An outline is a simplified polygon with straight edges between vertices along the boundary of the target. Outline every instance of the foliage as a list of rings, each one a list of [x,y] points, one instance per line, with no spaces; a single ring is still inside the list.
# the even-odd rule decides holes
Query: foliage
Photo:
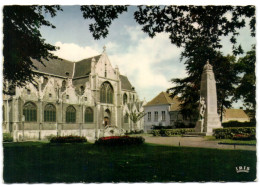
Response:
[[[87,139],[84,137],[79,136],[75,136],[69,135],[71,136],[61,136],[53,137],[50,139],[50,143],[83,143],[87,142]]]
[[[152,128],[150,128],[154,130],[163,129],[172,129],[175,127],[173,126],[168,126],[156,125],[152,125]]]
[[[29,82],[37,85],[33,78],[33,76],[37,74],[33,71],[35,67],[30,59],[35,59],[42,63],[42,59],[57,58],[49,51],[55,51],[57,48],[54,46],[45,42],[45,40],[43,39],[39,30],[41,26],[45,26],[55,28],[55,26],[45,19],[44,14],[50,14],[53,18],[56,14],[56,12],[62,9],[58,6],[23,6],[14,5],[10,6],[4,6],[3,11],[3,32],[4,36],[3,41],[4,46],[3,49],[4,62],[3,67],[3,75],[4,79],[8,81],[10,88],[13,86],[22,86]],[[9,93],[9,87],[4,88],[4,93]]]
[[[52,134],[45,137],[49,142],[53,137],[57,137],[56,136]]]
[[[98,139],[95,143],[95,144],[100,145],[116,146],[117,145],[132,145],[143,144],[145,140],[143,137],[137,137],[121,136],[112,136],[108,137],[103,137]]]
[[[236,134],[233,136],[233,140],[255,140],[256,138],[255,139],[255,134]]]
[[[123,12],[127,11],[127,6],[116,6],[110,5],[106,6],[88,5],[83,5],[82,7],[81,5],[81,10],[85,19],[94,19],[95,21],[95,23],[91,23],[89,27],[90,33],[91,31],[94,38],[95,39],[100,39],[101,37],[105,38],[108,34],[108,28],[111,24],[114,19],[118,18],[118,14],[122,14]]]
[[[224,128],[231,127],[256,127],[256,122],[244,122],[234,121],[230,120],[232,121],[224,122],[223,121],[222,125]]]
[[[3,142],[13,142],[13,138],[10,133],[3,133]]]
[[[154,136],[170,136],[181,135],[185,134],[189,132],[193,132],[195,131],[194,128],[185,128],[181,129],[168,129],[152,130],[153,137]]]
[[[215,136],[217,140],[218,139],[233,139],[234,135],[241,134],[248,134],[252,136],[252,140],[254,138],[255,140],[256,128],[254,127],[233,127],[231,128],[225,128],[213,129],[213,136]]]
[[[236,65],[236,69],[242,76],[240,80],[239,86],[236,88],[235,99],[237,100],[241,98],[243,98],[246,107],[255,111],[256,109],[256,99],[255,101],[256,95],[256,77],[255,72],[256,54],[255,45],[253,45],[251,51],[247,52],[246,56],[239,58],[239,59]]]
[[[136,123],[147,114],[143,112],[145,111],[141,112],[136,112],[136,109],[133,113],[132,110],[129,116],[130,120],[134,123]]]
[[[127,130],[125,134],[127,135],[136,134],[143,134],[145,132],[142,130],[138,130],[140,131],[135,130],[134,131],[130,131],[129,133]]]
[[[221,119],[224,108],[229,108],[233,101],[229,99],[234,93],[235,89],[234,87],[237,83],[238,80],[237,75],[234,69],[235,60],[235,56],[224,56],[219,52],[212,48],[209,43],[205,42],[203,38],[198,38],[187,44],[185,49],[182,53],[182,60],[185,59],[186,70],[187,70],[189,76],[185,78],[181,79],[177,78],[171,80],[175,85],[175,87],[168,89],[172,97],[178,95],[181,103],[180,106],[180,111],[182,115],[186,118],[194,119],[194,118],[198,117],[198,110],[200,94],[201,77],[203,70],[203,68],[208,60],[213,67],[216,82],[217,92],[218,107],[221,113]]]

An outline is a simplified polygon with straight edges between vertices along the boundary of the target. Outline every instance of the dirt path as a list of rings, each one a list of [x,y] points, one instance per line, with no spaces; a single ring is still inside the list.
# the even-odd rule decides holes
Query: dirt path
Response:
[[[160,144],[164,145],[177,146],[188,146],[192,147],[211,148],[228,149],[232,149],[249,150],[256,151],[256,146],[237,145],[228,145],[218,144],[218,141],[211,141],[207,140],[202,137],[158,137],[148,136],[144,136],[146,144],[147,143]]]

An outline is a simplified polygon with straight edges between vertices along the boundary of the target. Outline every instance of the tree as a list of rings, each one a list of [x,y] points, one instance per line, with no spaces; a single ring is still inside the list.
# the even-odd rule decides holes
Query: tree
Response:
[[[255,45],[253,45],[251,51],[247,52],[246,56],[239,58],[238,62],[236,64],[236,69],[239,74],[240,72],[240,82],[236,89],[235,95],[234,99],[237,100],[241,98],[242,98],[245,104],[244,105],[249,109],[256,110],[256,99],[255,101],[256,95],[256,81],[255,68],[256,56]]]
[[[245,27],[245,18],[249,18],[249,23],[251,30],[251,35],[255,37],[255,22],[256,24],[255,10],[255,6],[176,6],[172,6],[140,6],[134,13],[134,17],[137,23],[143,26],[142,30],[153,38],[158,33],[165,32],[170,34],[169,37],[172,43],[179,47],[185,47],[187,42],[188,43],[196,38],[201,37],[211,44],[212,48],[221,48],[220,37],[231,35],[230,41],[233,45],[233,50],[234,54],[241,54],[243,51],[240,45],[236,46],[236,39],[239,29]],[[108,31],[107,31],[113,19],[117,18],[117,15],[127,10],[127,7],[118,6],[113,8],[105,6],[99,6],[93,5],[91,6],[82,6],[81,10],[83,13],[84,18],[91,19],[95,18],[95,23],[90,25],[90,30],[92,33],[94,38],[98,39],[101,37],[105,38],[107,35]],[[228,19],[228,14],[232,18]],[[102,28],[106,31],[101,31]]]
[[[181,114],[186,118],[192,119],[197,117],[198,113],[198,105],[200,94],[199,95],[200,88],[201,76],[203,71],[203,67],[208,59],[213,68],[215,74],[217,90],[218,104],[219,111],[221,115],[221,121],[222,119],[222,113],[224,112],[224,108],[230,108],[232,101],[229,96],[233,96],[235,88],[234,87],[237,83],[237,74],[235,70],[234,71],[235,57],[227,55],[225,58],[222,54],[211,47],[205,41],[203,38],[198,38],[186,44],[186,47],[182,54],[181,60],[185,60],[186,69],[188,74],[188,77],[181,79],[172,79],[172,81],[176,86],[167,90],[172,93],[172,97],[179,95],[179,98],[182,103],[180,105],[181,110]]]
[[[130,120],[134,123],[135,126],[137,122],[147,114],[143,112],[136,112],[136,109],[133,113],[132,110],[129,116]]]
[[[256,19],[254,6],[139,6],[134,15],[136,22],[142,25],[142,30],[153,38],[157,33],[164,32],[169,33],[169,38],[174,45],[186,48],[189,43],[200,37],[211,47],[215,49],[221,48],[220,37],[231,35],[231,42],[233,46],[233,53],[236,55],[242,53],[243,51],[240,45],[236,45],[236,38],[239,29],[245,27],[245,18],[248,18],[252,36],[255,36],[255,25]],[[37,74],[33,72],[34,67],[30,59],[32,58],[42,62],[41,58],[46,59],[55,57],[50,52],[58,48],[45,42],[39,31],[40,26],[49,26],[53,28],[56,27],[44,19],[43,13],[49,13],[52,17],[56,15],[56,11],[62,10],[59,6],[16,6],[5,6],[3,10],[4,22],[4,72],[4,79],[15,85],[21,86],[28,82],[33,82],[33,76]],[[90,6],[81,6],[81,10],[85,19],[94,19],[94,23],[90,24],[90,31],[95,39],[105,38],[108,34],[108,29],[114,19],[118,18],[118,15],[127,11],[127,6],[99,6],[94,5]],[[230,15],[230,19],[226,18]]]
[[[3,32],[4,36],[3,41],[4,46],[3,51],[4,58],[3,69],[3,75],[4,79],[8,81],[9,84],[19,86],[23,86],[27,82],[35,83],[32,77],[37,74],[33,72],[35,68],[32,63],[31,59],[36,59],[42,63],[42,59],[57,58],[50,51],[56,50],[57,48],[45,42],[40,33],[39,28],[42,26],[47,26],[52,28],[56,27],[44,18],[43,13],[49,13],[52,17],[56,15],[56,11],[62,10],[59,6],[19,6],[15,5],[13,6],[4,6],[3,11]]]

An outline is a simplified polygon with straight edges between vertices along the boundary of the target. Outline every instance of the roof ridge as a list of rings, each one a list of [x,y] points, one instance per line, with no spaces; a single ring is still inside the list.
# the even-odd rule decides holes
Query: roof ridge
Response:
[[[82,62],[82,61],[94,58],[101,56],[103,54],[98,54],[100,55],[96,55],[91,57],[85,58],[74,63]]]

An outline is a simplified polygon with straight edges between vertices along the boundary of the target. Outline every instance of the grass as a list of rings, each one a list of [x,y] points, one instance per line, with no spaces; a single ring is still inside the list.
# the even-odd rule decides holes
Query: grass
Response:
[[[256,179],[256,151],[231,150],[209,149],[185,147],[175,147],[146,144],[135,146],[107,147],[90,144],[54,144],[35,142],[27,142],[23,143],[4,143],[4,169],[3,176],[5,183],[42,183],[65,182],[69,183],[76,182],[84,182],[88,183],[93,182],[173,182],[180,181],[184,182],[213,181],[227,181],[231,182],[238,181],[252,181]],[[250,167],[250,173],[236,173],[235,166],[246,166]]]
[[[256,140],[251,140],[245,141],[247,140],[242,141],[244,140],[240,140],[224,139],[217,139],[213,136],[205,136],[204,138],[211,141],[217,141],[222,144],[231,144],[246,145],[256,145]]]

